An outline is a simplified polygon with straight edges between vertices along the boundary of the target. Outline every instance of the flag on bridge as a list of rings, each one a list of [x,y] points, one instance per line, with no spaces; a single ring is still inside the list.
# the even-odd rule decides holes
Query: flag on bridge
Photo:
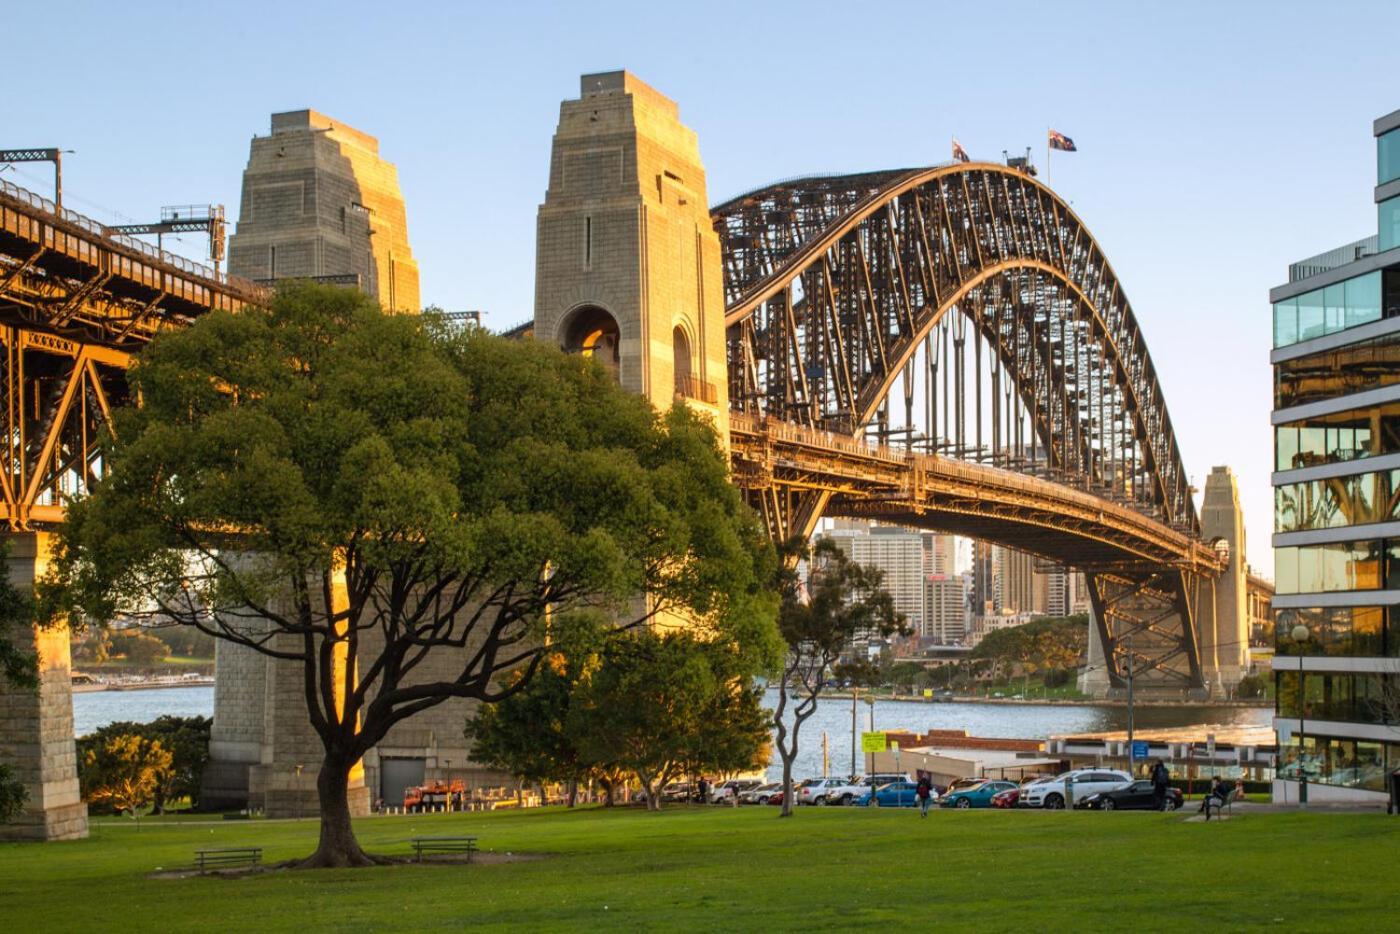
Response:
[[[955,137],[952,140],[952,156],[955,161],[965,163],[970,162],[970,158],[967,152]]]
[[[1072,139],[1053,129],[1048,130],[1048,143],[1050,148],[1056,150],[1072,152],[1078,151]]]

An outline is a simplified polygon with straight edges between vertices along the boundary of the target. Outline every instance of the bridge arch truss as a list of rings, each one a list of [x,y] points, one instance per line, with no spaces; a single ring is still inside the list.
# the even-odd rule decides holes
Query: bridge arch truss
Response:
[[[781,424],[1004,472],[1018,473],[1093,495],[1112,508],[1132,510],[1175,544],[1155,552],[1095,534],[1091,523],[1074,536],[1046,535],[1049,500],[992,522],[965,494],[958,507],[921,500],[813,465],[790,446],[740,481],[776,538],[812,534],[822,514],[866,515],[999,541],[1088,572],[1111,684],[1120,684],[1129,666],[1188,690],[1202,687],[1195,619],[1203,583],[1220,565],[1204,543],[1167,405],[1146,342],[1119,280],[1099,245],[1068,204],[1025,172],[996,164],[972,163],[783,182],[732,199],[712,210],[724,261],[729,392],[733,414],[746,425]],[[1136,640],[1135,662],[1119,656]],[[736,467],[743,474],[744,451],[736,447]],[[1006,487],[988,472],[987,488]]]

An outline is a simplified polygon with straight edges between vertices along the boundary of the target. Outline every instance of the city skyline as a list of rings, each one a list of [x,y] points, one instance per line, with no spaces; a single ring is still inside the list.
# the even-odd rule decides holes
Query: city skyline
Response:
[[[278,7],[276,31],[249,28],[270,7],[256,2],[238,10],[181,8],[178,17],[114,15],[88,4],[66,4],[93,27],[74,37],[69,66],[52,75],[42,98],[9,102],[6,146],[53,145],[76,150],[65,159],[65,203],[106,222],[148,220],[166,203],[225,203],[234,219],[249,137],[265,134],[269,113],[311,106],[381,138],[383,154],[400,172],[426,304],[485,311],[485,324],[501,330],[531,317],[535,213],[543,197],[547,144],[563,97],[583,72],[625,66],[674,98],[699,136],[714,202],[781,177],[944,162],[954,134],[975,159],[1000,160],[1003,149],[1044,162],[1048,126],[1075,138],[1079,152],[1057,154],[1041,178],[1071,203],[1113,259],[1149,340],[1195,486],[1219,463],[1240,474],[1252,565],[1271,575],[1269,311],[1260,291],[1283,278],[1288,264],[1373,230],[1364,185],[1375,156],[1353,128],[1392,107],[1387,88],[1367,78],[1383,68],[1384,46],[1355,42],[1357,21],[1379,36],[1400,14],[1381,4],[1350,4],[1302,34],[1289,27],[1289,4],[1242,4],[1223,11],[1198,3],[1121,15],[1097,3],[1015,8],[1032,41],[1027,61],[1052,48],[1041,65],[987,68],[977,42],[942,42],[932,69],[923,55],[886,54],[879,77],[828,77],[825,55],[789,56],[770,93],[754,94],[753,42],[735,38],[782,33],[795,48],[809,48],[829,31],[833,7],[716,5],[692,29],[687,53],[637,39],[648,18],[630,3],[575,10],[540,4],[508,11],[409,3],[390,12],[366,5]],[[168,45],[196,32],[219,37],[225,65],[164,81],[140,112],[95,107],[89,90],[110,57]],[[905,34],[974,37],[982,22],[972,12],[893,4],[880,9]],[[351,67],[353,49],[414,52],[394,59],[392,81],[377,67]],[[42,166],[22,165],[3,176],[43,194],[50,182]],[[53,9],[26,8],[13,17],[18,32],[39,30]],[[205,246],[192,236],[169,246],[197,257]],[[1299,109],[1310,113],[1308,134],[1287,133]],[[15,64],[39,69],[41,52],[20,49]],[[1133,38],[1147,28],[1157,37],[1148,48]],[[1348,55],[1317,54],[1340,45]]]

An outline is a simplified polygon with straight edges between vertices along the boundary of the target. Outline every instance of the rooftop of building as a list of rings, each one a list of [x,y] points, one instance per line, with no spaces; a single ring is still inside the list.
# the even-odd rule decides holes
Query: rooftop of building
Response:
[[[678,106],[676,102],[649,85],[627,70],[614,71],[582,75],[580,81],[580,99],[621,94],[629,95],[667,112],[674,117],[679,118]]]
[[[274,113],[271,117],[271,134],[276,135],[286,133],[305,131],[330,131],[338,140],[350,142],[373,153],[378,153],[379,145],[377,138],[311,108],[293,111]]]

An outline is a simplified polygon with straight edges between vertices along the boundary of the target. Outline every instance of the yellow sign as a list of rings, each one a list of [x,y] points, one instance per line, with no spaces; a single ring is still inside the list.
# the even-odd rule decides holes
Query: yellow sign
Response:
[[[884,732],[865,732],[861,734],[861,748],[863,753],[873,753],[886,751],[887,747],[886,738]]]
[[[925,688],[922,692],[922,696],[925,698],[930,698],[934,695],[932,689]]]

